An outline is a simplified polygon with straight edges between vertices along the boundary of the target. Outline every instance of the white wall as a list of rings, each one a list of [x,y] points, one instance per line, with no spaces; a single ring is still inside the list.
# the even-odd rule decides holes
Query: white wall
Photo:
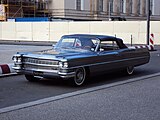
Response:
[[[1,34],[2,38],[2,39],[7,40],[15,40],[16,38],[16,24],[11,22],[3,22],[2,25],[2,36]]]
[[[49,22],[35,22],[33,23],[32,24],[32,39],[35,41],[49,41],[50,39],[48,38],[50,38],[49,34],[50,28]]]
[[[16,34],[15,37],[16,35],[15,40],[23,40],[27,41],[28,40],[32,40],[32,23],[28,22],[22,22],[24,23],[20,22],[17,22],[15,23],[16,27],[15,25],[16,30],[15,28],[16,31],[15,32]]]
[[[69,34],[69,23],[67,22],[50,22],[50,33],[49,31],[50,37],[50,41],[55,41],[59,40],[62,35]]]
[[[132,38],[133,44],[146,44],[146,33],[147,25],[146,21],[103,21],[105,22],[100,21],[96,21],[88,22],[90,21],[86,22],[1,22],[0,25],[0,40],[13,40],[34,41],[58,41],[62,35],[71,34],[76,34],[80,33],[85,34],[94,34],[109,35],[119,37],[123,39],[125,43],[131,43],[131,36],[132,34]],[[160,21],[152,21],[151,23],[151,27],[150,31],[154,34],[154,38],[155,44],[160,44],[160,30],[158,26],[160,26]]]

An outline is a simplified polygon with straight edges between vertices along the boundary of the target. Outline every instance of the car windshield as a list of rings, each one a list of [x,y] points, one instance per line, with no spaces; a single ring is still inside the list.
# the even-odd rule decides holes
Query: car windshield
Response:
[[[96,48],[99,42],[100,41],[96,38],[92,38],[80,37],[62,37],[60,41],[56,44],[55,48],[58,49],[70,49],[75,50],[80,49],[84,50],[95,51]]]

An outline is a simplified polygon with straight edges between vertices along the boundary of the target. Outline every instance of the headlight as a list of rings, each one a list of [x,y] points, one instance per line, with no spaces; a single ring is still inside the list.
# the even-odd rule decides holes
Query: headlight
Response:
[[[22,62],[22,60],[21,56],[13,56],[12,60],[16,63],[18,62],[18,63]]]
[[[17,62],[17,58],[15,56],[11,59],[15,62]]]
[[[63,65],[66,69],[68,67],[68,63],[66,62],[65,61]]]
[[[66,62],[59,62],[59,66],[62,68],[67,68],[68,67],[68,63]]]
[[[59,67],[63,67],[63,63],[61,62],[59,62]]]

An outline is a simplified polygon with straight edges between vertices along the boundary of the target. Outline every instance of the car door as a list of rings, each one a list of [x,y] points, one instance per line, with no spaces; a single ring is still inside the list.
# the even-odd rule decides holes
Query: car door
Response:
[[[96,60],[96,64],[98,65],[94,66],[94,71],[100,72],[104,72],[109,71],[115,69],[117,69],[121,67],[120,62],[121,64],[121,59],[122,59],[119,47],[117,46],[116,42],[112,41],[104,41],[100,43],[100,47],[97,52],[97,58],[94,60]]]

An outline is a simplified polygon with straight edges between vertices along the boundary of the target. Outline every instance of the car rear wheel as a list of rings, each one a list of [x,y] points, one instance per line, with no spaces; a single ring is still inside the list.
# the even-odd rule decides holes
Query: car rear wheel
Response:
[[[128,67],[127,68],[127,74],[129,75],[133,74],[134,70],[134,66],[130,66]]]
[[[73,80],[75,86],[80,86],[85,82],[86,78],[86,71],[84,67],[79,67],[81,68],[77,68],[75,71],[75,76]]]
[[[25,75],[25,78],[30,82],[35,82],[39,80],[41,79],[39,78],[37,78],[32,75]]]

